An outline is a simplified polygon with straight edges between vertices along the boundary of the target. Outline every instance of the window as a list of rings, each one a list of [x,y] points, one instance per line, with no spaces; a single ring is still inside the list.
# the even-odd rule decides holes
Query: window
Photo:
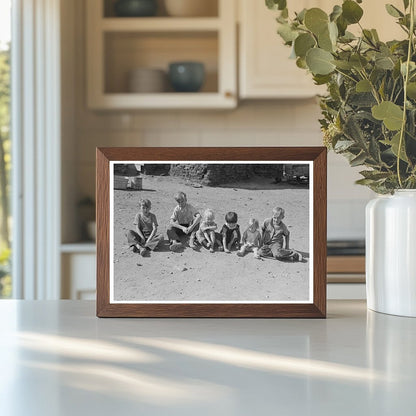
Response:
[[[11,218],[10,213],[10,182],[11,160],[10,152],[11,150],[10,125],[10,68],[11,22],[11,0],[0,0],[0,298],[11,298],[12,288],[10,261],[11,250],[10,231]]]

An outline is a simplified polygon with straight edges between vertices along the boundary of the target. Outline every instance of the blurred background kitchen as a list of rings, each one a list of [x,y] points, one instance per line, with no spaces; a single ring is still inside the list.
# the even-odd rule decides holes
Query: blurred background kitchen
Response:
[[[48,175],[57,173],[59,183],[51,186],[55,191],[44,194],[45,203],[53,212],[53,224],[60,224],[59,230],[44,224],[45,236],[51,235],[52,249],[43,254],[39,272],[28,291],[28,263],[17,270],[15,295],[30,298],[54,297],[90,299],[95,297],[95,246],[93,240],[95,188],[95,147],[115,146],[321,146],[322,137],[319,125],[320,111],[315,95],[322,92],[289,56],[291,52],[276,33],[275,14],[267,9],[263,0],[50,0],[53,23],[47,26],[61,35],[55,44],[45,31],[42,39],[44,62],[38,57],[36,63],[60,75],[57,79],[46,76],[43,81],[47,101],[59,97],[59,103],[43,111],[47,126],[55,110],[59,120],[57,146],[52,169],[41,177],[48,184]],[[363,245],[365,205],[374,195],[365,187],[354,185],[359,170],[350,167],[344,158],[328,153],[328,210],[329,274],[328,294],[330,298],[365,298]],[[371,8],[378,0],[364,0],[365,14],[364,25],[378,28],[381,38],[388,32],[397,32],[387,14]],[[338,2],[333,0],[288,1],[288,9],[317,6],[329,11]],[[25,35],[17,29],[13,32],[24,56]],[[39,10],[40,22],[47,17],[47,1]],[[21,3],[21,23],[29,13]],[[52,153],[37,152],[41,160]],[[31,19],[28,27],[36,27],[36,19]],[[29,106],[25,100],[34,98],[26,95],[21,104]],[[41,277],[43,269],[47,271],[45,279]],[[41,242],[39,234],[32,241]],[[57,269],[62,272],[57,280]],[[55,64],[48,63],[51,56]]]

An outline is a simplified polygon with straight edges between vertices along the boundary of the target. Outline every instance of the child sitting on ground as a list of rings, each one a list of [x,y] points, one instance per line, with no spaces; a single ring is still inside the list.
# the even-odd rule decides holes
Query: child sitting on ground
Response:
[[[170,225],[167,231],[171,251],[176,252],[180,251],[183,247],[179,237],[190,235],[189,244],[190,248],[195,248],[195,232],[200,221],[200,213],[192,205],[187,202],[187,198],[185,192],[179,192],[175,195],[175,199],[178,204],[174,209],[170,222]]]
[[[215,231],[217,229],[217,225],[215,222],[215,215],[211,209],[206,209],[203,215],[203,218],[201,222],[198,230],[196,234],[197,241],[203,246],[209,249],[212,254],[215,250],[215,244],[217,244],[220,251],[222,251],[221,235]]]
[[[260,255],[258,254],[258,250],[261,244],[261,234],[259,230],[259,223],[257,219],[251,218],[248,223],[248,227],[243,233],[241,240],[241,247],[237,254],[238,256],[243,257],[246,252],[253,251],[255,259],[260,259]]]
[[[223,248],[226,253],[230,253],[234,245],[239,250],[239,244],[241,237],[239,225],[237,224],[238,218],[237,214],[234,212],[228,212],[225,217],[226,224],[224,224],[221,230]]]
[[[301,254],[294,250],[289,249],[289,239],[290,233],[286,226],[282,221],[284,217],[285,213],[284,209],[276,206],[273,210],[271,218],[265,220],[262,229],[262,234],[263,244],[260,248],[259,255],[263,257],[274,257],[275,259],[282,260],[302,261],[303,259]]]
[[[129,244],[133,251],[133,252],[140,253],[143,257],[149,254],[151,250],[155,250],[159,244],[163,239],[162,235],[156,235],[158,225],[156,217],[153,213],[150,212],[151,206],[151,201],[147,199],[144,199],[139,202],[140,211],[135,215],[134,224],[136,227],[136,231],[132,230],[127,231],[126,236]]]

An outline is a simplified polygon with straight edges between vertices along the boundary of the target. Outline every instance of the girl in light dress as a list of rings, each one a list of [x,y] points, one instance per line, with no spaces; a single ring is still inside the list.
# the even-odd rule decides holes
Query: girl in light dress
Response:
[[[248,252],[252,251],[255,259],[260,259],[260,255],[259,255],[258,251],[261,245],[261,234],[259,228],[259,223],[257,219],[251,218],[248,224],[248,228],[243,232],[241,240],[241,247],[237,254],[238,256],[242,257]]]
[[[209,249],[212,254],[215,250],[215,245],[217,244],[219,250],[222,251],[223,247],[221,243],[221,237],[217,231],[217,225],[215,221],[215,217],[214,212],[210,209],[206,209],[203,215],[203,217],[198,230],[196,234],[197,241],[203,246]]]

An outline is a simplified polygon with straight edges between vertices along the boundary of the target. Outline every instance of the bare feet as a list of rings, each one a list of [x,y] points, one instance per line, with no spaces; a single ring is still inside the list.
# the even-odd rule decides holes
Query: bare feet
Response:
[[[182,243],[175,241],[171,243],[169,249],[173,252],[177,252],[181,250],[183,246]]]

